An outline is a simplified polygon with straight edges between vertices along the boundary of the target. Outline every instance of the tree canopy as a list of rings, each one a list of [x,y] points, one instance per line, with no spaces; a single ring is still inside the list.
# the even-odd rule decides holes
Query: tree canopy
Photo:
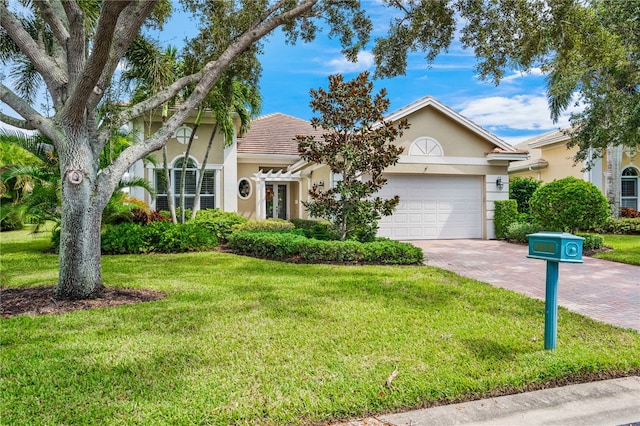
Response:
[[[527,71],[537,67],[547,74],[547,93],[551,115],[554,120],[576,102],[583,111],[572,114],[571,145],[580,147],[575,160],[587,160],[600,157],[608,145],[623,145],[636,148],[640,142],[640,0],[449,0],[434,2],[427,0],[410,0],[406,1],[386,0],[387,4],[400,14],[392,21],[388,34],[378,41],[374,50],[378,76],[394,76],[404,73],[407,65],[407,54],[416,51],[425,51],[427,60],[431,60],[443,49],[447,49],[458,29],[463,46],[473,50],[478,60],[477,71],[482,78],[493,80],[496,84],[512,69]]]
[[[142,26],[161,27],[170,14],[172,3],[166,0],[146,1],[34,1],[17,3],[0,0],[0,61],[10,69],[9,76],[16,81],[12,87],[0,82],[0,99],[22,118],[16,118],[0,112],[2,122],[26,129],[36,129],[51,140],[59,155],[62,196],[60,250],[60,271],[56,292],[58,298],[85,298],[99,295],[103,286],[100,262],[100,226],[103,210],[125,172],[144,156],[163,147],[168,139],[193,111],[199,107],[226,70],[244,71],[246,62],[251,62],[251,53],[260,49],[260,40],[279,26],[287,32],[289,41],[312,40],[321,21],[328,27],[331,35],[339,38],[346,55],[353,59],[360,48],[368,42],[371,25],[356,1],[286,0],[271,1],[253,0],[224,1],[186,0],[180,2],[192,15],[200,30],[199,38],[192,45],[198,54],[210,49],[211,54],[182,75],[168,76],[166,80],[157,79],[143,95],[115,108],[101,108],[109,100],[118,77],[117,71],[123,59],[136,45]],[[133,143],[108,164],[100,165],[100,155],[115,129],[165,105],[178,94],[182,94],[179,106],[160,128]],[[51,103],[51,110],[42,110],[33,105],[39,82],[45,88]],[[148,68],[150,72],[167,70]],[[96,114],[100,107],[102,116]]]

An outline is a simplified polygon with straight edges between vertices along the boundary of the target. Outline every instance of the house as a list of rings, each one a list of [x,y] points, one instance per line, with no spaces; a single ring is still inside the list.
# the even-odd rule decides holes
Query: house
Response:
[[[566,177],[571,176],[593,183],[597,187],[606,195],[608,191],[607,184],[609,170],[607,170],[607,153],[605,152],[602,158],[596,159],[590,169],[586,170],[586,164],[576,164],[574,158],[578,150],[577,146],[568,148],[567,143],[571,137],[562,130],[556,130],[527,140],[515,146],[517,148],[527,150],[530,155],[529,159],[510,163],[508,171],[510,176],[529,177],[545,183]],[[617,167],[619,175],[614,177],[620,187],[620,205],[638,210],[640,206],[639,190],[640,186],[640,157],[637,150],[619,147],[621,160]]]
[[[400,203],[393,215],[380,220],[379,235],[401,240],[421,239],[494,238],[493,214],[494,200],[508,199],[508,168],[511,161],[525,160],[528,156],[432,97],[425,97],[387,116],[388,121],[407,119],[411,126],[395,144],[404,148],[398,164],[386,170],[387,184],[379,194],[384,197],[400,195]],[[313,129],[309,122],[283,114],[272,114],[253,120],[250,131],[238,136],[227,148],[221,135],[216,136],[204,171],[200,170],[214,123],[204,121],[196,132],[197,142],[186,160],[184,151],[192,126],[184,124],[167,143],[167,156],[173,178],[180,177],[182,161],[187,161],[187,207],[193,197],[191,192],[200,173],[205,173],[206,194],[201,207],[217,207],[227,211],[234,211],[248,218],[308,218],[303,203],[307,198],[308,190],[314,186],[327,189],[340,180],[325,165],[308,163],[300,159],[294,137],[300,134],[321,136],[321,131]],[[131,172],[155,183],[158,193],[156,200],[152,200],[145,194],[132,194],[144,197],[156,209],[166,208],[166,192],[163,188],[161,165],[138,166]],[[162,152],[155,155],[161,160]]]

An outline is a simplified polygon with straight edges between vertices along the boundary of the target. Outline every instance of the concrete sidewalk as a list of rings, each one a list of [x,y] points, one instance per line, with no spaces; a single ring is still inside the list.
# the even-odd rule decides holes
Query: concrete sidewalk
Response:
[[[480,426],[532,426],[536,425],[589,426],[603,426],[640,425],[640,377],[624,378],[581,384],[474,401],[394,414],[384,415],[342,423],[342,426],[446,426],[453,425]]]

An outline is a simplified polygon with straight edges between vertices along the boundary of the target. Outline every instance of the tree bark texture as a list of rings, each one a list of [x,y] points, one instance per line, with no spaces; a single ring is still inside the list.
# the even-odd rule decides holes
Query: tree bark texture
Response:
[[[112,192],[106,190],[99,193],[96,186],[98,165],[93,157],[87,136],[82,137],[70,137],[69,149],[59,157],[62,178],[62,199],[59,272],[59,278],[54,297],[61,299],[86,299],[100,296],[103,286],[101,272],[101,250],[100,239],[102,212]]]

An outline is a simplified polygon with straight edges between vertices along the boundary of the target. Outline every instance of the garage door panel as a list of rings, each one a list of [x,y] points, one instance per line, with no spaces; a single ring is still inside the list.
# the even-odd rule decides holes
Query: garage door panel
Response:
[[[396,239],[437,239],[482,238],[482,193],[481,178],[477,176],[391,176],[379,195],[384,198],[389,198],[395,195],[400,195],[400,202],[393,216],[381,218],[378,235]]]

